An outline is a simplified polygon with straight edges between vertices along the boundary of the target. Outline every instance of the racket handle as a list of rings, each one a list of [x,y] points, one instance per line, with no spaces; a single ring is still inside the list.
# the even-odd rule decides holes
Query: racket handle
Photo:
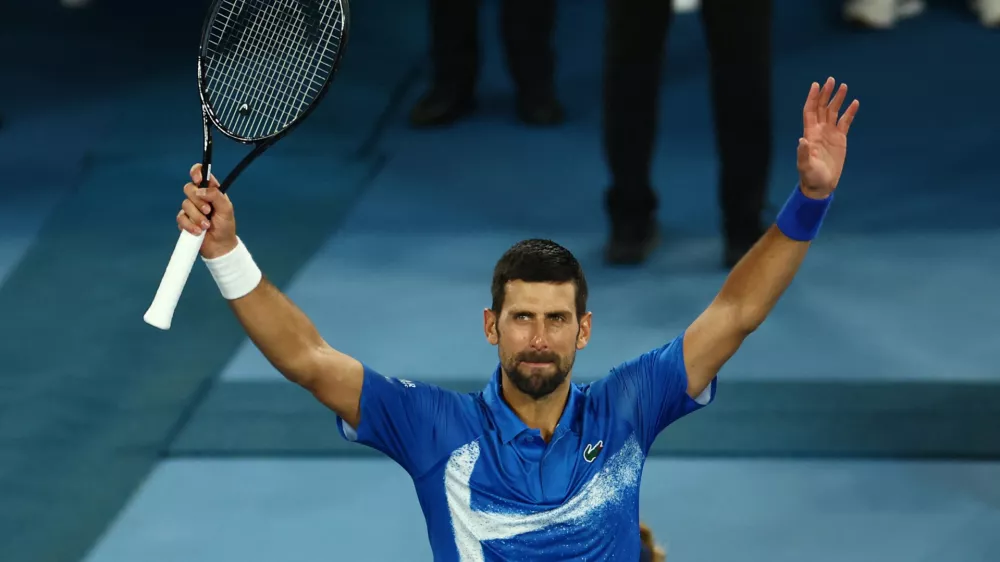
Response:
[[[168,330],[171,326],[173,315],[194,263],[197,258],[205,235],[204,231],[197,236],[182,230],[152,303],[143,318],[145,322],[162,330]]]

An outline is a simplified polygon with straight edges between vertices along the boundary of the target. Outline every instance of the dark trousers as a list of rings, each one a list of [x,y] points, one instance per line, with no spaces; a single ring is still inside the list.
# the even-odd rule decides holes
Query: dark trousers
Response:
[[[556,0],[501,0],[500,30],[508,68],[519,93],[526,96],[551,94],[554,81],[555,56],[552,41],[556,15]],[[479,0],[430,0],[431,48],[434,82],[436,86],[472,91],[478,78],[480,51],[478,34]]]
[[[727,234],[737,236],[757,227],[764,204],[769,173],[772,131],[771,96],[771,0],[702,0],[701,13],[710,56],[710,74],[715,133],[721,160],[719,197]],[[651,161],[658,118],[658,94],[667,32],[672,16],[671,0],[607,0],[604,93],[604,147],[612,178],[607,203],[613,221],[646,220],[659,203],[650,182]]]

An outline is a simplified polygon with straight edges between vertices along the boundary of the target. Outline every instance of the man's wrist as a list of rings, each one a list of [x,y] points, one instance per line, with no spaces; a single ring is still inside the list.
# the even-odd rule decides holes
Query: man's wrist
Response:
[[[234,300],[242,297],[254,290],[259,284],[263,276],[248,250],[241,240],[237,237],[237,244],[232,250],[217,257],[203,259],[224,298],[228,300]]]
[[[775,222],[779,230],[788,238],[799,241],[810,241],[816,238],[833,198],[833,192],[822,198],[818,198],[802,189],[801,184],[797,184],[778,215]]]
[[[214,260],[230,253],[237,248],[240,243],[239,237],[234,237],[233,241],[229,244],[220,248],[217,244],[214,243],[209,247],[210,251],[209,253],[202,253],[202,258],[206,260]]]
[[[813,189],[805,185],[800,179],[798,184],[798,188],[804,196],[814,200],[826,200],[832,196],[832,192],[822,192],[816,189]]]

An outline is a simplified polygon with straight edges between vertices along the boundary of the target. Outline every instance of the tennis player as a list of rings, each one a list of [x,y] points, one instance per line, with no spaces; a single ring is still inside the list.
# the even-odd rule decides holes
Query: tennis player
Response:
[[[498,347],[499,363],[481,392],[465,394],[386,375],[328,345],[304,313],[264,277],[236,232],[233,205],[215,186],[200,190],[201,168],[195,165],[177,223],[195,235],[207,228],[201,256],[255,346],[287,379],[303,387],[336,413],[338,429],[344,438],[377,449],[402,466],[412,477],[426,521],[431,548],[437,561],[536,560],[638,560],[640,556],[639,488],[644,461],[656,437],[668,424],[709,404],[714,399],[717,372],[767,316],[796,273],[829,208],[845,162],[847,133],[859,107],[856,100],[840,115],[848,89],[829,78],[823,86],[813,83],[803,109],[804,133],[798,142],[797,165],[800,179],[774,223],[731,272],[714,301],[687,329],[660,347],[615,366],[606,376],[588,385],[570,382],[576,351],[584,349],[591,337],[592,315],[587,309],[588,287],[579,263],[568,250],[548,240],[528,240],[515,244],[497,261],[492,282],[492,305],[482,313],[486,341]],[[210,224],[203,213],[215,211]]]

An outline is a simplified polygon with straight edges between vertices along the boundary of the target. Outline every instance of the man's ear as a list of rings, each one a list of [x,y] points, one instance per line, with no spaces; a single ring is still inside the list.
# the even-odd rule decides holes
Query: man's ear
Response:
[[[592,322],[592,313],[587,311],[580,320],[580,327],[577,338],[576,346],[578,350],[584,349],[588,343],[591,336]]]
[[[497,328],[497,316],[491,309],[487,308],[483,312],[484,332],[486,338],[491,345],[498,345],[499,340],[499,336]]]

